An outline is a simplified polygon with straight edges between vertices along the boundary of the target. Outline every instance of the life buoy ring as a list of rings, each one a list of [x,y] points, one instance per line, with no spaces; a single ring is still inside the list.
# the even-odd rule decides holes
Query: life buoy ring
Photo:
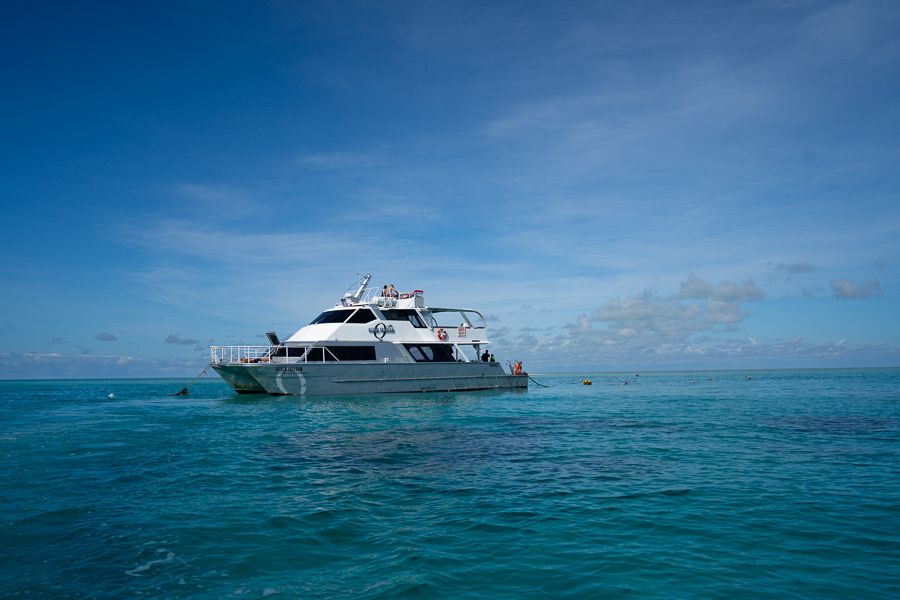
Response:
[[[513,368],[513,374],[516,375],[521,375],[522,373],[522,365],[521,361],[518,361],[514,363]]]
[[[441,328],[438,328],[436,332],[436,335],[439,341],[446,341],[448,337],[447,331]]]
[[[380,340],[384,338],[387,332],[387,326],[383,323],[379,323],[374,326],[372,332],[375,337]]]

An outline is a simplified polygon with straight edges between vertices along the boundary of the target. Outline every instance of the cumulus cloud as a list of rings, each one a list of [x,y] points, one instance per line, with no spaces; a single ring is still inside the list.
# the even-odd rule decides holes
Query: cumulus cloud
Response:
[[[709,355],[731,355],[747,351],[735,349],[762,345],[758,340],[741,345],[722,343],[721,336],[737,330],[750,313],[743,305],[764,298],[764,292],[750,279],[740,284],[726,281],[716,284],[691,273],[680,285],[676,295],[668,295],[648,290],[635,296],[613,299],[590,312],[579,315],[575,321],[560,329],[543,331],[528,327],[499,340],[501,347],[509,347],[519,357],[545,364],[556,360],[562,367],[583,364],[618,364],[647,362],[657,366]]]
[[[691,272],[685,281],[680,284],[680,289],[677,297],[685,299],[699,299],[708,298],[713,292],[713,287],[711,284],[697,276],[695,273]]]
[[[857,285],[847,279],[831,280],[832,288],[836,297],[842,299],[857,299],[883,295],[879,280],[875,279],[860,285]]]
[[[717,323],[721,324],[725,323],[730,324],[736,323],[742,320],[743,316],[737,303],[714,300],[708,303],[705,312],[710,323]]]
[[[117,337],[114,334],[106,332],[100,332],[95,337],[96,339],[102,341],[116,341]]]
[[[499,340],[507,338],[511,333],[511,328],[504,326],[490,331],[490,338],[493,340]]]
[[[713,300],[728,302],[741,302],[759,300],[765,297],[764,293],[752,280],[748,280],[742,284],[730,282],[723,282],[717,285],[709,299]]]
[[[699,277],[693,272],[688,275],[687,279],[680,284],[680,288],[676,297],[682,299],[708,299],[725,302],[739,302],[763,299],[765,294],[752,280],[748,280],[741,284],[725,281],[715,286]]]
[[[171,334],[165,339],[165,343],[169,344],[184,345],[195,345],[199,344],[199,340],[192,338],[183,338],[176,334]]]
[[[730,282],[708,282],[691,273],[673,296],[647,290],[632,297],[616,298],[589,312],[583,313],[562,328],[541,330],[526,326],[512,333],[506,327],[497,340],[496,352],[529,362],[537,368],[557,369],[590,368],[612,369],[651,368],[772,368],[782,366],[888,365],[900,360],[900,348],[867,344],[852,344],[844,340],[806,341],[799,337],[764,339],[757,337],[740,337],[736,333],[750,313],[744,304],[761,300],[765,294],[750,279],[741,284]],[[846,282],[836,282],[835,289],[856,298],[882,293],[878,281],[859,286]]]

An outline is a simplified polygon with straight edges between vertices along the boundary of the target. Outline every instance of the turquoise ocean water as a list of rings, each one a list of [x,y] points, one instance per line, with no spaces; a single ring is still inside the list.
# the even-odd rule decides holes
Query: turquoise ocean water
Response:
[[[856,370],[594,374],[594,386],[582,386],[577,375],[541,376],[548,387],[526,391],[331,398],[236,396],[216,378],[199,382],[188,398],[170,398],[182,380],[0,381],[0,597],[243,597],[360,598],[597,597],[900,598],[900,370]]]

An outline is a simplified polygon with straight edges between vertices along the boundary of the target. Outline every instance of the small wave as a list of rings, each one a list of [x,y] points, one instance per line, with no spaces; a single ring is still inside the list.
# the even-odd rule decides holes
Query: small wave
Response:
[[[266,521],[266,526],[276,529],[299,529],[303,527],[303,522],[300,520],[294,517],[283,515],[270,516]]]
[[[75,520],[84,515],[90,513],[92,509],[89,507],[78,506],[42,512],[22,519],[19,523],[21,525],[44,524],[57,525],[65,524]]]
[[[675,488],[673,489],[667,489],[654,491],[640,492],[609,497],[609,499],[617,500],[628,499],[633,499],[656,496],[667,496],[674,497],[688,494],[691,490],[688,488]]]
[[[165,549],[157,549],[157,554],[165,553],[165,557],[148,561],[148,562],[138,566],[131,570],[125,572],[125,574],[132,576],[142,576],[141,573],[148,571],[155,565],[169,563],[174,559],[175,555],[174,553]]]

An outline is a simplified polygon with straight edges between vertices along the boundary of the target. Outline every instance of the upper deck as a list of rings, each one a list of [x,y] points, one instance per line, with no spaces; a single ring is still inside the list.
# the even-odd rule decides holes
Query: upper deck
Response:
[[[449,346],[462,362],[477,360],[478,348],[489,343],[485,318],[479,311],[467,308],[428,307],[425,302],[424,291],[417,289],[410,292],[386,292],[381,288],[367,288],[371,276],[367,275],[355,291],[349,291],[332,307],[324,311],[308,324],[300,328],[282,344],[273,334],[272,345],[315,347],[328,343],[359,345],[387,342],[400,345],[436,344]],[[268,355],[263,347],[252,349],[238,349],[236,357],[257,359]],[[476,350],[475,357],[467,356],[464,347]],[[219,358],[229,362],[235,357],[230,354]],[[223,347],[228,353],[234,353],[229,347]]]
[[[382,289],[375,288],[368,288],[364,292],[362,297],[355,301],[352,300],[345,295],[336,306],[358,306],[369,305],[377,307],[405,309],[425,308],[424,294],[424,290],[415,290],[411,292],[397,292],[392,295],[385,295]]]

